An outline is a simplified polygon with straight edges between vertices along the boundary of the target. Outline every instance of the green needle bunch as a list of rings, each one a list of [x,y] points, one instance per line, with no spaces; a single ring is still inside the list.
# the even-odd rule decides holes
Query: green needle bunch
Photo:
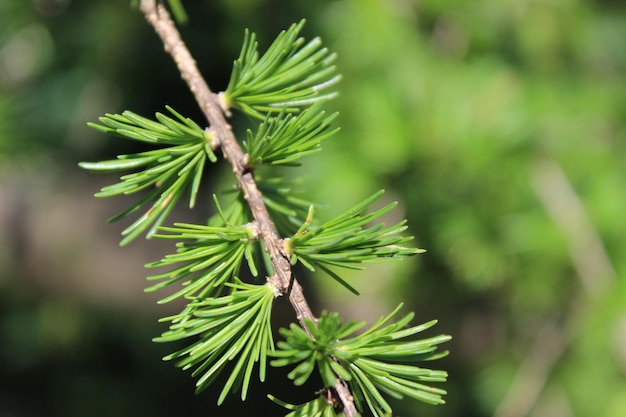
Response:
[[[312,226],[314,206],[310,207],[307,218],[295,235],[289,239],[285,241],[285,250],[290,256],[292,265],[299,262],[311,271],[315,271],[316,267],[328,274],[358,296],[358,291],[337,275],[330,267],[340,267],[354,269],[363,269],[362,264],[366,263],[394,261],[404,257],[423,252],[423,250],[403,247],[399,245],[413,239],[399,234],[406,230],[405,219],[398,224],[385,228],[383,222],[367,228],[369,224],[387,213],[395,207],[396,203],[390,204],[374,212],[362,215],[367,208],[384,194],[380,191],[361,203],[318,227]]]
[[[323,312],[317,323],[307,321],[308,334],[299,326],[292,324],[289,329],[281,329],[281,334],[286,341],[277,343],[279,348],[273,355],[278,358],[270,363],[275,366],[297,365],[288,375],[296,385],[303,385],[316,368],[325,386],[333,386],[338,376],[349,383],[358,407],[362,410],[364,402],[375,416],[391,415],[392,409],[380,392],[396,398],[407,396],[432,404],[442,404],[445,391],[425,385],[422,382],[444,382],[448,374],[443,371],[435,371],[415,366],[411,363],[438,359],[448,352],[436,352],[437,345],[450,340],[450,336],[438,336],[424,339],[399,341],[432,327],[437,321],[432,321],[419,326],[406,327],[413,318],[413,313],[408,314],[396,322],[383,327],[400,310],[401,304],[391,314],[379,320],[367,330],[359,334],[365,323],[352,320],[344,324],[337,313]]]
[[[187,310],[178,315],[161,319],[172,322],[170,330],[154,340],[158,342],[168,342],[192,338],[187,347],[164,357],[164,361],[178,359],[176,366],[186,369],[196,367],[191,376],[200,376],[196,384],[198,393],[208,387],[220,374],[231,361],[235,361],[235,365],[219,396],[218,405],[223,402],[228,392],[241,389],[241,399],[245,401],[251,377],[255,364],[259,363],[259,379],[264,382],[268,353],[274,350],[271,326],[271,309],[275,294],[269,285],[252,285],[237,280],[227,285],[230,290],[228,295],[204,298],[188,305],[194,310],[192,314]]]
[[[167,105],[167,110],[176,117],[178,121],[159,113],[156,114],[156,122],[128,111],[120,115],[108,114],[100,119],[101,125],[89,123],[91,127],[105,133],[158,146],[157,149],[129,155],[119,155],[117,159],[93,163],[83,162],[79,164],[82,168],[101,173],[144,169],[121,177],[121,182],[103,188],[96,196],[105,197],[123,194],[132,194],[146,189],[150,191],[136,203],[109,221],[114,221],[124,218],[148,203],[152,204],[150,208],[123,232],[124,238],[120,244],[127,244],[149,228],[147,235],[151,236],[164,221],[182,195],[189,189],[188,203],[190,208],[194,207],[206,160],[216,163],[217,159],[211,147],[210,136],[193,121],[182,116]]]
[[[340,76],[336,74],[336,67],[332,64],[337,56],[323,47],[321,38],[315,38],[309,42],[298,36],[306,21],[302,20],[285,31],[281,32],[265,53],[260,58],[257,49],[256,35],[246,30],[242,49],[239,57],[234,63],[230,81],[226,90],[221,95],[225,107],[238,109],[253,117],[264,119],[267,113],[278,113],[282,111],[297,111],[303,106],[307,106],[319,101],[336,97],[336,92],[320,93],[340,80]]]
[[[392,409],[386,398],[408,397],[434,404],[442,404],[445,391],[425,384],[445,382],[446,372],[418,367],[417,363],[438,359],[448,352],[436,352],[438,345],[449,340],[449,336],[414,338],[434,325],[435,321],[417,326],[410,325],[413,313],[393,321],[400,307],[363,332],[364,323],[353,321],[343,322],[337,313],[323,312],[319,318],[307,317],[279,332],[283,339],[275,344],[271,326],[271,313],[274,299],[290,293],[292,284],[280,286],[274,278],[276,265],[267,242],[267,228],[273,228],[280,237],[278,251],[291,266],[300,264],[310,271],[321,270],[354,293],[359,292],[339,276],[338,268],[361,269],[368,263],[396,261],[423,251],[402,246],[411,240],[404,221],[388,226],[379,220],[396,207],[394,203],[373,211],[370,206],[382,196],[382,190],[328,221],[320,224],[314,217],[314,204],[298,196],[299,182],[256,171],[263,165],[299,166],[301,158],[321,150],[320,144],[338,130],[331,126],[337,115],[327,115],[323,109],[326,100],[337,94],[327,89],[339,80],[334,64],[334,57],[317,38],[307,43],[299,36],[304,20],[281,33],[265,53],[259,56],[255,35],[246,31],[241,54],[235,62],[228,88],[217,96],[223,113],[237,110],[252,116],[246,139],[242,141],[244,173],[256,183],[272,222],[264,225],[245,193],[239,191],[224,208],[214,195],[216,213],[205,224],[165,223],[173,208],[182,198],[193,209],[207,161],[214,163],[225,160],[219,151],[222,143],[211,128],[204,128],[168,107],[171,117],[157,113],[154,120],[128,112],[101,117],[99,124],[89,124],[101,132],[144,143],[152,149],[106,161],[80,163],[81,168],[100,173],[125,172],[115,184],[103,188],[96,197],[140,193],[140,199],[111,220],[118,220],[146,206],[146,211],[123,232],[122,246],[142,235],[176,241],[176,251],[145,267],[160,270],[147,278],[153,283],[146,291],[170,290],[160,303],[184,299],[181,313],[162,319],[170,328],[154,341],[161,342],[182,341],[187,345],[164,358],[197,376],[197,392],[217,383],[222,372],[230,373],[221,387],[218,403],[222,403],[230,392],[240,391],[241,399],[245,401],[253,374],[264,381],[267,364],[278,367],[293,366],[288,378],[298,387],[317,371],[323,384],[306,404],[292,405],[269,395],[272,400],[286,407],[289,416],[352,416],[368,410],[375,416],[391,415]],[[346,384],[353,400],[340,397],[337,383]],[[346,401],[352,401],[355,411],[350,411]]]
[[[164,259],[146,265],[147,268],[180,266],[166,272],[148,277],[148,280],[160,280],[160,282],[146,289],[148,293],[182,281],[182,288],[159,302],[165,303],[179,297],[202,299],[220,292],[225,284],[233,278],[238,276],[244,257],[252,276],[258,276],[253,254],[255,240],[253,228],[246,226],[239,226],[229,225],[218,227],[189,224],[176,224],[176,227],[161,227],[161,231],[168,234],[156,234],[155,237],[166,239],[184,240],[188,239],[192,241],[179,241],[177,244],[178,252],[168,255]]]
[[[263,122],[259,126],[255,134],[248,128],[247,133],[247,140],[243,144],[247,152],[247,165],[252,168],[265,164],[297,166],[296,160],[304,156],[321,150],[320,142],[334,134],[339,129],[329,130],[330,124],[337,115],[337,112],[325,118],[325,113],[322,109],[324,102],[319,101],[295,116],[287,113],[285,107],[276,117],[268,114]]]

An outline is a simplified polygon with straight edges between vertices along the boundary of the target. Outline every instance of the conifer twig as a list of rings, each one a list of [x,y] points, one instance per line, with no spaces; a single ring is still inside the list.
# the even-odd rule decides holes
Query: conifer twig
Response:
[[[213,139],[212,146],[221,148],[224,157],[229,163],[257,224],[259,234],[263,241],[274,270],[274,275],[268,279],[281,294],[288,294],[289,300],[295,311],[298,320],[306,330],[305,319],[317,321],[304,296],[302,288],[291,272],[291,266],[283,250],[283,243],[272,221],[252,173],[246,169],[244,154],[233,133],[230,125],[226,120],[217,95],[213,93],[200,73],[194,60],[182,39],[166,8],[154,0],[140,0],[140,10],[159,36],[166,52],[170,54],[209,123]],[[351,394],[345,381],[338,379],[335,389],[343,407],[343,412],[346,417],[352,417],[358,414]]]

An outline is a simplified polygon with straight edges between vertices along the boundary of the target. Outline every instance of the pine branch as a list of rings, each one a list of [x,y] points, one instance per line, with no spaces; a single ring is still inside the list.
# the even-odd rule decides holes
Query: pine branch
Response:
[[[233,133],[231,127],[225,118],[217,95],[212,92],[200,73],[193,58],[181,38],[165,7],[153,0],[141,0],[140,9],[161,39],[165,49],[172,57],[182,76],[211,126],[212,144],[220,147],[226,160],[231,164],[234,174],[258,226],[259,235],[263,241],[273,267],[274,274],[268,281],[281,293],[288,294],[290,301],[303,328],[307,329],[307,322],[317,322],[304,296],[302,288],[292,274],[290,262],[283,250],[283,243],[273,223],[253,175],[246,167],[246,158]],[[352,398],[347,391],[337,390],[345,416],[352,417],[358,414]],[[339,380],[337,385],[346,385],[345,381]]]
[[[286,293],[291,284],[290,298],[298,314],[298,318],[301,322],[304,318],[315,319],[309,307],[306,303],[299,284],[294,280],[293,285],[289,262],[282,253],[282,242],[273,224],[252,173],[246,168],[245,155],[233,134],[231,126],[226,120],[220,107],[217,95],[212,92],[200,73],[195,62],[181,38],[167,10],[161,4],[157,6],[155,0],[141,0],[140,8],[163,42],[165,50],[170,54],[177,65],[182,77],[187,83],[189,87],[210,125],[210,131],[215,141],[220,147],[226,160],[231,164],[239,186],[249,204],[252,213],[258,224],[260,236],[263,240],[275,270],[276,276],[272,281],[280,292]]]
[[[288,377],[301,386],[317,368],[324,386],[317,399],[297,406],[269,397],[292,412],[289,416],[356,416],[367,406],[375,416],[389,415],[392,409],[382,394],[398,398],[405,396],[440,405],[445,391],[421,383],[445,381],[447,373],[413,366],[414,362],[440,358],[448,352],[435,352],[437,345],[450,339],[446,335],[417,340],[405,339],[433,326],[435,321],[407,328],[413,314],[387,324],[400,307],[361,334],[355,333],[365,324],[352,321],[343,324],[338,314],[325,313],[315,318],[291,269],[297,262],[312,271],[322,270],[353,292],[359,294],[335,272],[335,268],[363,269],[366,263],[394,261],[423,251],[401,246],[413,237],[404,236],[405,220],[387,227],[384,223],[373,224],[395,207],[394,203],[370,212],[369,207],[382,195],[381,191],[323,224],[314,223],[314,205],[292,193],[295,182],[276,177],[264,179],[254,173],[262,165],[298,166],[300,158],[320,150],[320,142],[337,132],[329,127],[336,114],[326,115],[321,105],[336,92],[319,93],[337,80],[333,56],[317,38],[308,43],[298,36],[305,20],[280,33],[263,56],[258,54],[255,35],[247,31],[240,56],[235,62],[229,86],[224,93],[214,94],[200,74],[166,9],[154,0],[141,0],[140,8],[161,39],[211,126],[205,129],[169,108],[175,119],[157,113],[155,121],[129,112],[100,118],[100,124],[89,125],[102,132],[154,145],[155,149],[100,162],[83,162],[79,166],[97,172],[134,171],[120,177],[120,182],[103,188],[96,196],[103,197],[147,191],[139,201],[111,220],[125,217],[149,202],[152,206],[123,232],[122,245],[143,234],[177,241],[176,252],[145,266],[172,268],[147,278],[155,283],[145,291],[156,291],[174,284],[179,288],[159,302],[185,298],[188,302],[181,313],[161,320],[170,322],[169,330],[154,341],[187,340],[187,346],[163,359],[177,359],[177,366],[193,370],[199,391],[211,385],[230,363],[234,364],[217,402],[222,403],[229,392],[240,390],[244,400],[255,368],[263,381],[268,356],[273,356],[272,366],[296,365]],[[231,167],[239,190],[224,210],[214,194],[217,213],[204,225],[177,223],[169,227],[161,226],[172,209],[188,189],[190,208],[195,203],[206,160],[216,163],[218,148]],[[275,351],[270,324],[273,299],[286,293],[300,323],[280,332],[287,340],[278,343],[279,351]],[[248,130],[244,153],[225,118],[232,107],[258,119],[257,131]],[[268,276],[265,285],[243,283],[239,278],[244,263],[254,277],[259,276],[257,264],[261,259]],[[179,0],[169,0],[172,4],[180,6]]]

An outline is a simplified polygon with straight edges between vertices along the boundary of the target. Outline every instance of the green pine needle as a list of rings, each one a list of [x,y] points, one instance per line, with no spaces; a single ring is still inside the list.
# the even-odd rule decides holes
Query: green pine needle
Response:
[[[213,195],[214,200],[216,203],[217,213],[210,217],[208,221],[208,225],[213,226],[222,226],[226,224],[246,224],[252,222],[252,215],[240,189],[235,186],[222,194],[230,194],[235,196],[224,207],[219,203],[217,201],[217,197]]]
[[[176,22],[180,24],[185,24],[188,20],[188,16],[180,0],[167,0],[173,15]]]
[[[102,188],[96,197],[108,197],[123,194],[131,194],[146,190],[148,191],[135,205],[108,220],[116,221],[129,215],[146,204],[152,203],[147,211],[122,232],[124,238],[120,245],[127,244],[148,229],[147,237],[152,236],[156,230],[165,220],[177,201],[188,191],[188,206],[194,207],[207,158],[214,163],[217,159],[211,148],[210,141],[204,130],[188,118],[185,118],[168,106],[168,110],[176,119],[157,113],[154,121],[127,111],[120,115],[108,114],[100,119],[101,124],[88,123],[88,125],[102,132],[158,146],[159,149],[127,155],[119,155],[117,159],[99,162],[81,162],[78,166],[94,172],[107,173],[128,170],[136,171],[120,177],[121,182]]]
[[[269,285],[252,285],[239,282],[225,284],[233,290],[229,295],[204,299],[189,306],[193,312],[190,316],[187,309],[180,315],[167,318],[172,323],[169,330],[154,340],[158,342],[168,342],[192,338],[188,346],[165,357],[164,360],[178,359],[176,365],[184,370],[195,368],[191,376],[199,376],[196,386],[199,392],[209,387],[231,362],[235,364],[218,398],[218,404],[223,403],[228,392],[241,390],[241,399],[245,400],[254,368],[258,362],[259,368],[259,379],[264,382],[266,370],[266,358],[274,349],[271,327],[271,309],[274,298],[273,288]]]
[[[323,312],[316,326],[312,321],[306,322],[313,339],[299,326],[292,324],[289,329],[281,329],[280,333],[286,340],[277,343],[279,349],[272,355],[277,358],[270,362],[272,366],[295,366],[288,376],[297,385],[304,384],[316,368],[327,388],[333,387],[338,377],[347,382],[355,398],[355,403],[361,412],[366,404],[375,416],[389,415],[393,410],[382,394],[398,398],[406,396],[432,404],[444,404],[442,396],[446,394],[444,390],[423,384],[433,382],[444,382],[447,378],[447,372],[417,367],[412,363],[437,359],[446,356],[447,352],[436,352],[438,345],[452,339],[446,335],[414,340],[404,340],[409,337],[432,327],[437,321],[406,328],[414,314],[406,315],[395,323],[387,324],[400,309],[401,305],[389,315],[381,319],[365,332],[355,335],[365,324],[352,321],[344,324],[337,313]]]
[[[264,119],[267,113],[277,113],[286,107],[288,111],[296,111],[301,107],[308,106],[318,101],[335,97],[335,92],[320,94],[321,91],[336,83],[340,79],[333,64],[336,56],[323,47],[320,39],[316,38],[305,44],[305,39],[297,37],[305,23],[304,19],[287,30],[280,33],[266,52],[260,59],[257,50],[256,35],[246,30],[240,56],[234,63],[229,85],[222,95],[222,101],[227,108],[234,108],[258,119]]]
[[[289,404],[279,399],[268,393],[268,398],[277,404],[287,409],[292,411],[284,417],[344,417],[344,413],[336,412],[333,404],[325,397],[321,396],[311,401],[297,405]]]
[[[380,191],[358,205],[320,226],[310,226],[312,219],[308,218],[302,226],[285,244],[286,252],[290,254],[292,264],[299,262],[308,269],[313,271],[318,268],[326,272],[333,278],[354,292],[356,291],[352,288],[329,268],[336,267],[355,269],[362,269],[361,264],[379,262],[395,261],[424,251],[420,249],[407,248],[400,246],[413,238],[411,237],[398,235],[406,230],[405,220],[386,228],[382,222],[373,226],[368,225],[393,209],[397,205],[393,203],[371,213],[363,214],[374,202],[382,196],[384,191]]]
[[[275,117],[267,115],[264,122],[259,127],[254,135],[251,130],[247,131],[247,141],[243,142],[247,153],[247,164],[249,168],[255,168],[262,164],[297,166],[296,161],[302,157],[321,150],[320,142],[336,133],[339,129],[329,130],[330,123],[337,116],[337,112],[325,118],[325,112],[321,110],[323,102],[318,102],[296,116],[286,113],[285,109]]]
[[[302,180],[296,179],[288,179],[281,177],[266,178],[260,175],[255,175],[259,189],[263,195],[263,199],[277,228],[279,233],[283,236],[288,236],[294,234],[305,219],[308,209],[312,206],[312,202],[302,197],[303,191],[299,187]]]
[[[161,281],[147,288],[146,292],[156,291],[176,283],[182,283],[181,288],[158,303],[166,303],[180,297],[185,297],[191,299],[202,299],[220,292],[225,284],[239,274],[242,262],[245,256],[252,274],[256,276],[258,272],[250,249],[256,238],[255,232],[249,225],[239,226],[229,224],[225,226],[210,226],[187,224],[176,224],[175,227],[161,227],[155,237],[164,239],[187,240],[177,244],[177,253],[166,255],[162,260],[147,264],[147,268],[179,266],[164,273],[149,276],[147,280],[156,280]]]

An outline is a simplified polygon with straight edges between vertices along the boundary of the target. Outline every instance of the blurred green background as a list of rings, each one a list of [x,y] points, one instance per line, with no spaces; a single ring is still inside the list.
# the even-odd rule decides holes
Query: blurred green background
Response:
[[[307,159],[298,174],[307,177],[311,198],[325,204],[321,215],[332,215],[384,187],[387,199],[400,201],[397,217],[406,216],[417,244],[428,252],[396,266],[376,266],[347,278],[364,293],[358,299],[324,276],[308,278],[306,291],[315,301],[316,309],[340,310],[346,319],[374,320],[402,301],[423,322],[437,317],[436,331],[453,335],[449,357],[432,365],[449,371],[447,405],[435,407],[404,400],[394,408],[401,416],[588,417],[626,417],[626,15],[626,2],[612,0],[344,0],[311,2],[256,0],[184,1],[191,20],[181,31],[213,90],[224,90],[246,26],[257,33],[263,50],[278,31],[306,16],[305,37],[320,36],[338,55],[340,97],[331,105],[340,111],[341,134],[324,144],[325,151]],[[190,376],[159,359],[173,349],[150,341],[165,328],[156,322],[178,306],[155,306],[160,294],[146,294],[143,265],[172,250],[168,243],[138,241],[121,250],[117,245],[123,224],[107,225],[104,221],[130,203],[130,199],[96,200],[91,195],[114,178],[79,171],[77,161],[107,159],[137,146],[93,132],[84,125],[107,112],[130,110],[148,117],[168,104],[202,124],[203,118],[154,33],[127,1],[3,0],[0,11],[0,417],[26,416],[237,415],[283,415],[264,397],[267,391],[295,404],[313,395],[314,386],[293,393],[282,372],[272,371],[279,384],[259,384],[249,403],[241,404],[234,395],[219,409],[212,391],[195,397]],[[175,220],[204,221],[212,185],[206,183],[207,197],[199,210],[175,212]],[[213,184],[224,183],[228,169],[210,172]],[[277,306],[285,322],[291,319],[288,306]]]

